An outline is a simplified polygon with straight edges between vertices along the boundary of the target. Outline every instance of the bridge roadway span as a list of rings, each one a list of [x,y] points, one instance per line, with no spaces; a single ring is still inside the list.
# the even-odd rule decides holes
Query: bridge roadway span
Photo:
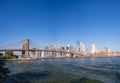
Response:
[[[34,51],[32,52],[36,51],[40,51],[49,52],[61,52],[65,53],[76,54],[75,52],[69,52],[65,51],[53,50],[42,50],[38,49],[34,50],[33,49],[29,49],[29,51]],[[0,51],[4,51],[3,52],[8,50],[15,51],[25,51],[22,49],[0,49]]]

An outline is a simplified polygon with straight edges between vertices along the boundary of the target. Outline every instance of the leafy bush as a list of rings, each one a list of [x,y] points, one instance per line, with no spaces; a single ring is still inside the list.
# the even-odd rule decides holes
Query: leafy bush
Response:
[[[13,54],[14,53],[10,50],[8,50],[5,52],[5,56],[4,54],[3,59],[7,59],[18,58],[18,56]]]
[[[7,50],[6,52],[5,50],[5,55],[12,56],[13,56],[13,51],[9,50]]]

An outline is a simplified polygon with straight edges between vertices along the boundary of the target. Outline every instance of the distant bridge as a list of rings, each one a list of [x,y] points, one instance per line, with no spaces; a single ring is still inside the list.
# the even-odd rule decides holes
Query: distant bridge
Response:
[[[30,57],[29,54],[30,56],[30,52],[35,55],[36,52],[39,52],[39,55],[42,57],[44,57],[44,55],[47,51],[48,54],[48,52],[52,54],[56,54],[57,57],[57,54],[55,53],[60,53],[62,57],[63,56],[66,56],[63,54],[69,54],[70,57],[73,57],[74,55],[78,55],[76,52],[64,50],[49,49],[49,51],[47,48],[47,50],[44,48],[39,48],[39,46],[33,43],[31,44],[30,40],[28,39],[26,39],[17,43],[9,44],[9,45],[0,46],[0,52],[4,52],[8,50],[10,50],[14,52],[22,52],[21,56],[22,54],[24,58],[25,57]],[[20,43],[19,44],[21,45],[17,45],[20,46],[23,48],[17,48],[17,46],[16,44]],[[81,55],[83,54],[78,54]]]

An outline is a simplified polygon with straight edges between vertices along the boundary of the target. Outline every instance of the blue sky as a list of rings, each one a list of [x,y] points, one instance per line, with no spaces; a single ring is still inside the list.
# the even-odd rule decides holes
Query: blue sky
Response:
[[[120,50],[120,37],[119,39],[120,31],[120,1],[118,0],[0,0],[0,45],[1,45],[18,41],[22,40],[27,38],[35,42],[40,45],[57,44],[61,44],[66,45],[70,43],[75,45],[76,47],[76,44],[78,40],[82,41],[85,45],[85,46],[89,48],[92,43],[95,43],[98,48],[103,48],[101,47],[107,46],[113,50]]]

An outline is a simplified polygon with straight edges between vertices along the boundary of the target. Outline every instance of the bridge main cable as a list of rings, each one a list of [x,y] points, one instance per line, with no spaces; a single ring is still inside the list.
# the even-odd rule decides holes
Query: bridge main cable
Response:
[[[6,47],[8,48],[9,46],[13,46],[19,44],[23,45],[22,44],[22,41],[17,41],[19,42],[16,42],[4,45],[0,46],[0,49],[2,49]]]

